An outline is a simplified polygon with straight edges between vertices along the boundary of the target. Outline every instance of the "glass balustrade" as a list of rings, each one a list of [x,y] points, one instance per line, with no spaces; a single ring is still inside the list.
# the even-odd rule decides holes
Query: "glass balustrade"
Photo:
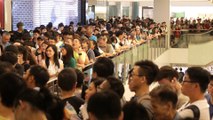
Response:
[[[185,31],[180,30],[181,34],[182,35],[178,38],[175,38],[170,41],[172,41],[175,43],[171,43],[171,47],[174,48],[188,48],[188,45],[191,44],[198,44],[208,42],[213,40],[213,29],[210,30],[206,31],[202,31],[198,33],[197,32],[193,33],[189,32],[191,31],[183,30]]]
[[[159,39],[155,39],[147,41],[144,43],[139,45],[133,46],[127,50],[123,51],[123,52],[118,54],[115,56],[111,57],[112,60],[115,66],[115,71],[114,75],[121,80],[125,84],[128,78],[128,72],[133,66],[135,62],[142,60],[154,60],[162,54],[168,47],[167,43],[168,39],[167,37],[160,37]],[[83,70],[84,74],[85,74],[87,79],[91,79],[92,75],[92,68],[93,64],[88,64]],[[60,91],[58,87],[57,86],[57,80],[49,83],[48,84],[49,89],[56,94]]]

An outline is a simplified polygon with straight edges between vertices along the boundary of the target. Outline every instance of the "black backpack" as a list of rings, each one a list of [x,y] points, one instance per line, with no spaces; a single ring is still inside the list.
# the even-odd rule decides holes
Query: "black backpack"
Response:
[[[193,120],[199,120],[200,116],[200,112],[198,107],[195,105],[191,105],[185,108],[186,109],[191,109],[193,112],[194,117]]]

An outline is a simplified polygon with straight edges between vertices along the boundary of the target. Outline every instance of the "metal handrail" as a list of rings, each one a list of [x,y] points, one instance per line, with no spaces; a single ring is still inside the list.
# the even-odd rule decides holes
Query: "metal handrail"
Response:
[[[167,37],[160,37],[162,38],[151,40],[149,40],[145,42],[132,47],[127,50],[125,50],[115,55],[110,57],[112,60],[115,66],[115,74],[114,72],[115,77],[116,77],[122,80],[123,83],[125,83],[128,77],[128,71],[131,69],[135,62],[139,61],[140,60],[154,60],[158,57],[166,50],[167,50]],[[58,95],[60,91],[57,84],[57,80],[49,82],[47,86],[51,89],[51,92]],[[93,63],[91,63],[87,65],[86,66],[83,70],[83,72],[89,76],[91,78],[92,73],[92,69]]]

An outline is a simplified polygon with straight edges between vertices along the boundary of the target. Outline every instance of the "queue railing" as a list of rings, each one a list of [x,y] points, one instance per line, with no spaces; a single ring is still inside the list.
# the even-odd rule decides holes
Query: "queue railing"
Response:
[[[128,73],[131,68],[133,67],[134,63],[140,60],[154,60],[162,54],[163,52],[167,50],[168,46],[168,37],[164,36],[157,39],[149,40],[141,44],[136,45],[131,47],[130,48],[119,53],[114,56],[109,57],[112,59],[112,60],[115,66],[115,74],[114,72],[115,77],[119,78],[125,84],[128,77]],[[47,85],[51,92],[58,95],[60,92],[60,88],[58,87],[57,80],[53,80],[55,81],[48,82],[48,84]],[[92,69],[93,63],[86,65],[86,67],[81,71],[83,71],[87,80],[91,79],[92,75]]]
[[[192,33],[188,31],[190,30],[180,30],[181,34],[182,35],[178,38],[173,38],[175,39],[170,41],[173,41],[175,42],[175,44],[172,44],[171,47],[176,48],[188,48],[188,45],[192,43],[192,44],[196,44],[208,42],[213,40],[213,29],[209,29],[207,30],[206,30],[202,32],[198,32]]]

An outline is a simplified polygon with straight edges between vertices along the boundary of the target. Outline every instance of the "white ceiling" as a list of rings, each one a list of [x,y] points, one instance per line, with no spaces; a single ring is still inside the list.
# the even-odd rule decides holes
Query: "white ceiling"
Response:
[[[171,5],[174,6],[213,6],[212,2],[210,1],[213,1],[213,0],[171,0]],[[116,1],[124,2],[126,1],[131,2],[129,1],[133,2],[135,1],[136,2],[152,2],[155,0],[89,0],[89,2],[92,2],[96,3],[98,1],[107,2],[105,1],[112,2],[118,2]]]

